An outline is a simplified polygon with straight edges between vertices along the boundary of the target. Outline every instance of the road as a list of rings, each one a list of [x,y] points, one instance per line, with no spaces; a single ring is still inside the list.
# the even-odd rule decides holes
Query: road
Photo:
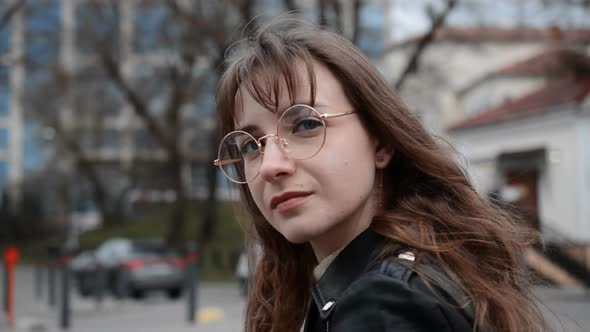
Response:
[[[187,321],[187,302],[185,297],[178,300],[170,300],[163,294],[153,293],[141,301],[130,300],[116,301],[107,296],[100,305],[92,299],[81,299],[73,289],[71,294],[72,311],[70,331],[81,332],[115,331],[128,332],[153,331],[181,332],[188,331],[194,332],[209,331],[230,332],[241,331],[245,301],[240,294],[237,284],[213,284],[209,283],[202,285],[199,289],[199,307],[195,316],[201,319],[195,325],[190,325]],[[59,327],[59,303],[53,308],[49,308],[47,294],[47,279],[44,280],[42,298],[38,299],[35,294],[33,269],[29,268],[18,268],[16,274],[15,309],[15,322],[13,332],[33,331],[45,332],[62,331]],[[1,314],[0,321],[0,331],[9,331],[5,317]]]
[[[99,306],[95,301],[81,298],[72,291],[72,323],[70,331],[80,332],[117,331],[126,332],[155,331],[182,332],[186,331],[197,332],[205,331],[228,332],[242,331],[243,312],[245,301],[235,284],[219,284],[205,283],[199,289],[199,309],[196,315],[201,319],[194,325],[189,325],[186,321],[187,312],[186,299],[171,301],[162,294],[152,294],[142,301],[127,300],[116,301],[107,296]],[[535,293],[539,299],[546,318],[554,327],[556,331],[590,331],[590,292],[579,289],[536,288]],[[36,331],[51,332],[62,331],[59,327],[59,304],[53,309],[48,306],[46,279],[43,288],[42,299],[35,298],[33,270],[29,268],[18,268],[16,278],[16,318],[14,332]],[[7,328],[5,316],[0,314],[0,331],[12,331]]]

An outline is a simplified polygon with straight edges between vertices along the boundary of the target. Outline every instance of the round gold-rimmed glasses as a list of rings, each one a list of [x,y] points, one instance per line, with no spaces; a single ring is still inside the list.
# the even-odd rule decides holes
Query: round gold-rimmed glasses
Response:
[[[259,174],[265,147],[269,138],[273,138],[285,154],[291,158],[301,160],[312,158],[320,151],[324,144],[326,136],[326,119],[357,113],[353,111],[340,113],[321,114],[311,106],[300,104],[296,104],[285,110],[278,120],[276,133],[265,135],[257,139],[248,132],[239,130],[228,133],[221,141],[218,152],[218,157],[213,164],[220,167],[223,173],[230,181],[241,184],[249,183]]]

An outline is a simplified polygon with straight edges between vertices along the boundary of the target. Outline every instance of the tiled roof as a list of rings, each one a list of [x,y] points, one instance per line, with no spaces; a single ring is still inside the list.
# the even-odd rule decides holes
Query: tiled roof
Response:
[[[560,44],[555,44],[548,47],[536,55],[521,61],[506,66],[489,73],[472,82],[468,85],[457,91],[461,95],[484,82],[488,81],[493,78],[510,76],[531,77],[537,76],[548,78],[564,77],[569,75],[584,76],[590,75],[590,58],[584,54]]]
[[[477,114],[458,123],[450,127],[449,130],[453,131],[481,126],[522,117],[545,111],[552,107],[572,103],[580,104],[590,93],[590,76],[577,77],[572,75],[564,78],[552,79],[542,88],[522,97],[508,101],[496,107],[482,113]]]
[[[529,41],[542,42],[559,41],[567,43],[590,43],[590,29],[585,29],[581,28],[575,29],[563,29],[553,26],[546,28],[518,27],[519,28],[484,26],[479,26],[477,27],[443,27],[438,29],[435,33],[435,40],[440,41],[467,42],[522,42]],[[414,43],[421,39],[423,35],[419,35],[400,42],[395,44],[388,49],[390,51],[400,47],[406,46]]]
[[[590,42],[590,29],[561,29],[554,26],[547,28],[537,28],[523,27],[515,28],[493,27],[449,27],[440,29],[436,34],[437,39],[461,41],[477,41],[482,40],[495,41],[516,41],[520,42],[529,40],[534,41],[541,41],[560,40],[576,42]]]
[[[570,74],[583,74],[590,73],[590,58],[583,54],[571,49],[559,46],[555,46],[548,49],[537,55],[523,61],[512,64],[493,72],[492,75],[508,75],[531,76],[564,76]]]

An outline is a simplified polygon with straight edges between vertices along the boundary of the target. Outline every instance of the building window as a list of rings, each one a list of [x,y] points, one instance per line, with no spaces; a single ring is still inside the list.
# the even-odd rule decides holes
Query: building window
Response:
[[[384,39],[383,28],[384,24],[383,11],[377,6],[372,6],[366,5],[361,8],[359,30],[358,45],[370,58],[378,58],[383,54],[384,48]]]
[[[123,104],[123,96],[120,90],[104,72],[96,67],[88,67],[78,73],[77,78],[77,84],[74,96],[74,108],[78,115],[78,120],[82,122],[90,120],[93,125],[98,121],[110,117],[115,117],[119,115]]]
[[[61,26],[60,15],[61,9],[59,0],[39,0],[37,1],[28,1],[25,7],[25,42],[28,66],[34,68],[56,62],[59,55],[59,51]]]
[[[153,53],[170,51],[178,42],[178,25],[167,5],[161,1],[149,0],[142,0],[136,3],[134,21],[134,29],[135,37],[133,42],[135,51],[139,53]]]
[[[0,150],[3,150],[8,149],[9,145],[9,130],[6,128],[0,128]]]
[[[152,150],[160,147],[160,146],[156,140],[152,133],[145,129],[140,129],[136,131],[135,132],[134,136],[135,136],[134,142],[135,140],[135,147],[140,150]]]
[[[0,117],[5,117],[9,115],[10,109],[10,91],[9,72],[9,68],[5,66],[0,66]]]
[[[97,130],[93,128],[74,128],[69,134],[77,143],[82,149],[87,150],[91,150],[97,147]]]
[[[0,117],[7,117],[9,113],[10,96],[8,92],[9,91],[7,91],[1,87],[0,88]]]
[[[97,53],[99,45],[111,45],[115,50],[119,42],[119,25],[120,15],[117,1],[93,1],[85,0],[83,1],[76,1],[76,44],[79,52],[86,55],[92,55]]]
[[[196,158],[202,159],[206,159],[208,155],[207,153],[210,147],[209,140],[211,135],[210,130],[199,129],[195,128],[188,128],[184,130],[186,130],[188,137],[187,142],[191,157]]]
[[[104,148],[109,148],[116,149],[120,147],[121,143],[121,131],[117,129],[105,129],[103,133],[103,135],[101,139],[101,146]]]
[[[155,66],[147,62],[142,62],[135,65],[131,74],[133,87],[138,94],[145,102],[150,112],[154,114],[162,114],[167,104],[171,86],[173,85],[173,78],[170,77],[170,72],[169,67],[163,66]]]
[[[4,160],[0,160],[0,192],[2,191],[8,182],[9,171],[9,167],[8,162]]]
[[[11,47],[11,27],[10,22],[8,22],[2,27],[0,27],[0,55],[3,55],[9,52],[10,52]],[[5,13],[8,9],[9,5],[4,2],[0,3],[0,14]]]

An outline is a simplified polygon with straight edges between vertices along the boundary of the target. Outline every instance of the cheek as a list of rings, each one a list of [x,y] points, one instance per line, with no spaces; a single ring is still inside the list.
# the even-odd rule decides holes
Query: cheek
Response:
[[[362,135],[363,131],[357,129],[354,136],[342,137],[336,142],[330,142],[330,149],[325,150],[330,152],[323,158],[325,165],[330,165],[327,169],[329,173],[330,185],[333,194],[348,200],[354,200],[367,195],[368,191],[372,190],[375,172],[374,155],[374,149],[366,135]],[[350,139],[355,136],[358,139]]]
[[[369,172],[374,172],[374,157],[372,154],[373,149],[368,142],[364,142],[345,140],[332,144],[326,149],[326,153],[322,156],[323,166],[329,174],[339,178],[347,183]]]
[[[315,168],[317,170],[316,175],[323,191],[330,197],[339,198],[339,200],[352,201],[364,196],[373,188],[374,172],[374,166],[364,154],[360,155],[346,155],[340,154],[331,158]],[[329,164],[329,167],[324,166]]]
[[[257,182],[259,181],[255,181],[248,184],[248,187],[254,201],[258,207],[261,211],[264,211],[263,206],[263,200],[262,187],[260,183]]]

